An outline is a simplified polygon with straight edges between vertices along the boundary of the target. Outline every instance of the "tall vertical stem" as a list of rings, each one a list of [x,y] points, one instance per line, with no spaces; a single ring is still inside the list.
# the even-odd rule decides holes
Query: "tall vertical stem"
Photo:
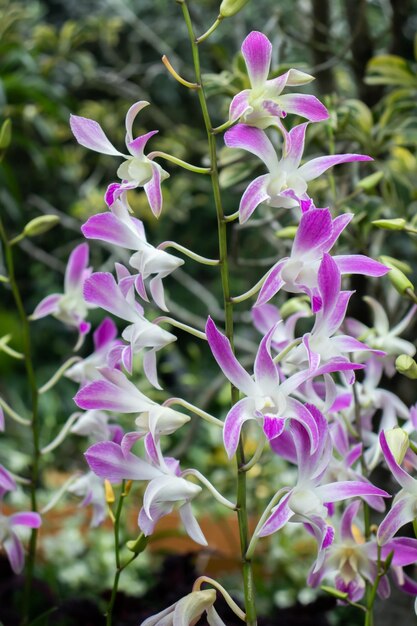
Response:
[[[32,353],[29,323],[24,307],[15,275],[13,252],[2,222],[0,221],[0,237],[4,246],[4,252],[9,282],[21,324],[25,368],[31,397],[32,413],[31,422],[33,451],[32,460],[30,489],[31,499],[31,508],[33,512],[38,512],[37,497],[37,486],[39,475],[40,445],[39,440],[38,405],[38,391],[32,359]],[[37,530],[32,528],[27,563],[23,605],[23,623],[29,622],[31,599],[31,593],[35,561],[37,541]]]
[[[217,160],[216,140],[209,113],[202,79],[198,46],[186,0],[177,0],[181,6],[189,35],[192,51],[196,82],[198,86],[197,92],[201,108],[208,139],[212,187],[217,217],[220,267],[225,315],[225,326],[226,334],[233,348],[233,305],[230,295],[230,287],[227,242],[227,222],[224,215],[221,197]],[[237,464],[237,510],[242,561],[246,618],[248,626],[256,626],[255,592],[251,560],[246,557],[249,540],[248,535],[248,517],[246,497],[246,474],[243,468],[245,461],[243,442],[241,436],[236,454]],[[231,389],[231,402],[233,406],[239,399],[239,391],[232,384]]]

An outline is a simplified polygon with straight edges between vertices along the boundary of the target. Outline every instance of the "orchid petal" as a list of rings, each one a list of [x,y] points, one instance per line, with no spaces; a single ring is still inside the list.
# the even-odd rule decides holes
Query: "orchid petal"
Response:
[[[161,169],[159,165],[155,163],[152,163],[152,176],[150,180],[144,185],[144,190],[148,199],[149,204],[152,212],[157,219],[160,215],[162,208],[163,201],[161,187],[161,182],[162,178],[161,173]]]
[[[70,115],[70,127],[76,139],[80,145],[92,150],[103,154],[121,156],[125,156],[117,150],[111,143],[98,123],[91,119],[74,115]]]
[[[338,267],[341,274],[362,274],[368,276],[378,277],[383,276],[391,270],[387,266],[364,255],[335,255],[333,258]]]
[[[245,61],[252,87],[255,88],[263,86],[267,79],[270,67],[272,51],[272,47],[271,43],[263,33],[256,31],[252,31],[245,39],[242,44],[241,50]]]
[[[134,231],[138,229],[137,222],[140,222],[134,218],[130,218],[132,228],[126,223],[117,218],[113,213],[108,212],[91,216],[81,228],[82,232],[87,239],[95,239],[107,242],[127,249],[136,250],[142,244],[142,240],[138,232]]]
[[[271,339],[277,327],[273,326],[262,340],[259,346],[255,360],[254,367],[254,372],[256,384],[261,388],[262,392],[268,395],[278,386],[280,382],[276,364],[274,362],[271,356],[270,347]]]
[[[125,121],[126,131],[126,145],[133,140],[132,129],[134,121],[139,112],[144,108],[150,104],[146,101],[138,101],[131,106],[128,111],[126,115]]]
[[[19,574],[22,572],[24,565],[24,553],[22,545],[20,540],[15,533],[12,532],[3,542],[3,546],[9,560],[11,568],[15,574]]]
[[[192,511],[191,504],[187,502],[179,508],[178,511],[185,529],[188,535],[197,543],[206,547],[208,544],[200,527]]]
[[[416,515],[416,502],[415,498],[403,498],[395,503],[379,526],[377,533],[378,544],[383,545],[389,541],[401,527],[415,519]]]
[[[307,181],[313,180],[335,165],[349,162],[360,161],[372,161],[373,159],[369,156],[357,154],[340,154],[336,155],[319,157],[311,160],[302,166],[298,171],[299,175]]]
[[[95,350],[99,350],[104,347],[111,343],[116,338],[117,334],[117,327],[111,319],[106,317],[100,324],[95,331],[93,335],[93,339]]]
[[[329,118],[329,114],[326,108],[315,96],[307,94],[286,94],[279,97],[279,102],[284,112],[299,115],[313,122],[317,122],[325,120]]]
[[[243,424],[248,420],[255,419],[253,403],[251,399],[245,398],[238,401],[231,409],[228,413],[225,420],[223,432],[224,445],[229,458],[230,458],[235,454],[239,441],[240,434]]]
[[[86,302],[94,304],[115,315],[127,321],[134,322],[138,321],[138,316],[123,296],[123,294],[116,282],[112,274],[101,272],[96,272],[87,279],[84,284],[84,297]]]
[[[289,492],[280,501],[278,505],[274,508],[272,513],[258,532],[257,535],[261,537],[269,535],[281,529],[290,519],[293,515],[292,511],[289,507],[288,503],[293,493]]]
[[[256,392],[256,386],[251,376],[249,375],[236,358],[232,350],[230,342],[217,328],[210,316],[206,325],[206,336],[213,355],[219,366],[233,385],[249,396],[253,396]]]
[[[59,303],[63,296],[62,294],[51,294],[43,299],[36,307],[34,311],[31,316],[31,319],[35,320],[40,319],[49,315],[58,312],[59,308]]]
[[[124,479],[143,480],[150,480],[159,478],[161,475],[161,471],[131,453],[124,454],[120,446],[110,441],[95,443],[89,448],[85,454],[86,459],[91,469],[97,476],[107,479],[111,482],[119,482]]]
[[[270,175],[266,174],[256,178],[249,185],[246,189],[241,199],[239,207],[239,222],[242,224],[247,221],[258,206],[270,197],[267,189],[270,179]]]
[[[288,135],[288,143],[289,147],[286,152],[285,157],[285,162],[290,168],[297,169],[299,166],[304,150],[305,136],[308,123],[303,123],[292,128]]]
[[[244,90],[236,95],[232,100],[229,110],[229,119],[232,123],[240,119],[250,107],[249,98],[250,90]]]
[[[392,497],[387,492],[374,486],[370,483],[359,481],[338,481],[317,487],[316,490],[317,495],[325,502],[338,502],[348,498],[362,496],[371,496]]]
[[[143,157],[143,152],[146,145],[150,138],[160,131],[155,130],[147,133],[143,135],[139,136],[134,140],[127,143],[128,150],[133,156],[138,157]]]
[[[302,215],[295,237],[293,245],[292,254],[295,258],[314,250],[322,252],[327,248],[326,243],[328,242],[332,227],[332,221],[329,209],[311,209]]]
[[[227,147],[245,150],[253,154],[262,160],[270,171],[274,171],[278,166],[278,160],[275,149],[265,132],[257,128],[242,124],[238,124],[226,132],[224,136],[224,140]]]
[[[281,276],[281,271],[285,264],[288,259],[282,259],[274,266],[270,270],[260,291],[256,302],[255,307],[263,305],[267,303],[281,288],[285,283]]]

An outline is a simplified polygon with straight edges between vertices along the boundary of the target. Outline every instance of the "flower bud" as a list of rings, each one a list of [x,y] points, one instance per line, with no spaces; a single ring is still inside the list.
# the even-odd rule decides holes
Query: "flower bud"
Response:
[[[132,552],[136,554],[143,552],[146,548],[148,541],[148,537],[146,537],[142,532],[135,540],[131,540],[126,543],[126,547]]]
[[[375,220],[371,223],[375,226],[382,229],[399,231],[404,230],[407,223],[405,219],[401,218],[394,218],[392,219],[385,219]]]
[[[405,295],[408,290],[414,291],[414,286],[405,274],[395,265],[386,257],[381,257],[380,259],[390,270],[387,276],[393,286],[401,295]]]
[[[417,364],[415,360],[410,356],[405,354],[400,354],[397,358],[395,362],[395,366],[398,372],[408,378],[413,380],[417,379]]]
[[[219,13],[222,18],[230,17],[234,15],[238,12],[247,4],[249,0],[223,0],[221,4]]]
[[[25,226],[23,231],[23,235],[30,237],[36,236],[44,233],[48,231],[58,224],[60,220],[59,216],[53,215],[44,215],[35,218],[29,221]]]
[[[11,140],[11,127],[12,129],[11,121],[10,119],[6,119],[3,123],[0,130],[0,149],[3,150],[7,148],[10,144]]]
[[[106,479],[105,478],[104,483],[105,497],[107,504],[113,504],[115,501],[115,496],[111,483]]]
[[[408,449],[409,445],[409,437],[407,433],[402,429],[398,427],[393,428],[385,431],[385,437],[388,445],[394,457],[398,464],[401,464]]]
[[[294,239],[295,236],[297,231],[298,226],[289,226],[284,228],[283,228],[278,231],[276,231],[275,236],[281,239]]]

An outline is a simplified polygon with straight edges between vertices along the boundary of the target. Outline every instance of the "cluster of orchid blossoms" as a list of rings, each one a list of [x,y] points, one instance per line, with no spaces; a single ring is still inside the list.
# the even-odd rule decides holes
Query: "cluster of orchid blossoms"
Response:
[[[222,421],[184,400],[172,397],[160,405],[141,392],[130,379],[139,352],[144,373],[153,387],[160,389],[157,373],[157,353],[177,338],[161,326],[164,316],[150,322],[144,314],[152,299],[154,307],[167,311],[163,280],[185,262],[165,250],[170,246],[198,261],[202,257],[171,241],[155,247],[147,241],[143,223],[133,216],[127,193],[142,188],[156,218],[162,211],[161,183],[169,176],[155,160],[161,153],[145,153],[145,146],[157,130],[134,138],[132,127],[136,116],[148,103],[135,103],[126,114],[126,153],[117,151],[96,121],[72,115],[71,128],[79,144],[91,150],[123,159],[116,172],[120,181],[111,183],[104,198],[109,210],[89,218],[81,229],[85,237],[102,241],[132,252],[127,266],[117,262],[114,274],[89,270],[87,243],[79,244],[69,259],[63,294],[48,295],[36,308],[33,319],[49,315],[77,329],[81,339],[89,332],[88,310],[97,306],[127,324],[118,340],[115,324],[107,317],[94,334],[95,351],[69,368],[65,375],[81,385],[74,402],[86,412],[78,414],[70,430],[94,441],[85,454],[90,470],[70,486],[72,491],[94,507],[93,525],[99,524],[106,515],[105,482],[140,481],[146,485],[137,523],[145,537],[152,534],[159,520],[177,507],[186,533],[197,543],[207,545],[191,504],[205,487],[225,506],[236,509],[197,469],[182,469],[178,460],[164,453],[166,438],[186,424],[192,412],[223,430],[224,447],[229,458],[235,455],[244,423],[251,422],[259,441],[255,460],[259,460],[267,447],[298,469],[295,484],[279,487],[259,520],[246,555],[250,560],[259,538],[273,534],[290,524],[301,524],[317,541],[317,553],[307,581],[312,587],[330,581],[342,602],[359,602],[368,583],[384,598],[389,594],[389,575],[405,591],[417,595],[417,586],[402,569],[417,560],[417,539],[394,537],[400,528],[417,515],[417,481],[408,472],[417,469],[417,456],[408,445],[408,436],[416,432],[417,410],[408,408],[395,394],[379,387],[382,374],[394,375],[393,361],[400,353],[414,354],[414,346],[399,337],[415,313],[415,308],[392,330],[380,303],[367,298],[376,320],[371,329],[345,315],[353,292],[343,288],[343,276],[355,274],[378,278],[389,272],[384,264],[360,254],[341,255],[331,252],[354,215],[348,212],[333,216],[329,208],[317,208],[309,194],[309,182],[337,164],[372,160],[367,155],[345,154],[318,157],[301,164],[308,125],[328,119],[328,111],[314,96],[296,93],[282,94],[283,89],[308,84],[313,77],[294,69],[268,81],[272,46],[264,34],[252,31],[241,45],[251,87],[236,95],[230,106],[229,128],[223,137],[227,147],[251,153],[263,163],[267,171],[248,184],[239,204],[239,221],[247,222],[259,205],[291,210],[299,225],[287,257],[280,258],[249,295],[258,295],[252,311],[254,325],[263,335],[250,372],[236,358],[229,340],[209,317],[204,333],[195,330],[196,336],[206,340],[222,372],[241,395]],[[212,608],[214,594],[198,591],[189,602],[185,599],[144,624],[192,623],[206,609],[209,624],[224,624]],[[385,516],[385,502],[392,496],[372,484],[368,475],[382,462],[402,488]],[[273,300],[280,291],[310,304],[284,319]],[[0,535],[9,554],[14,537],[12,524],[37,522],[27,517],[0,525]],[[361,523],[363,509],[374,509],[380,522],[376,535]],[[132,430],[125,433],[117,423],[116,414],[132,414]],[[310,318],[310,330],[301,336],[296,333],[299,318]],[[267,133],[270,128],[283,139],[281,156]],[[287,117],[293,114],[308,120],[287,130]],[[178,615],[191,601],[190,622]],[[173,409],[174,403],[188,410],[187,414]],[[142,454],[132,449],[142,439]],[[5,472],[4,489],[13,482]],[[359,383],[354,377],[362,370]],[[378,413],[376,433],[373,422]]]

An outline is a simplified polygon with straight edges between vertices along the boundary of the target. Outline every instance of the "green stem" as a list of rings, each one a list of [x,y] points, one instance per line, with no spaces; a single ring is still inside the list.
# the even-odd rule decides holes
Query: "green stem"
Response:
[[[199,87],[197,92],[207,134],[210,158],[212,187],[217,217],[219,245],[219,255],[225,315],[225,327],[226,333],[233,350],[233,304],[231,300],[230,293],[226,222],[222,204],[217,159],[216,141],[209,113],[202,80],[198,44],[194,32],[190,14],[185,0],[177,0],[182,9],[190,40],[196,80]],[[241,470],[245,465],[245,457],[243,443],[241,436],[236,454],[237,464],[237,511],[242,561],[246,617],[248,626],[257,626],[256,615],[254,580],[251,560],[246,555],[249,541],[248,534],[248,517],[246,497],[246,472]],[[233,406],[239,399],[239,391],[232,385],[231,390],[231,402]]]
[[[30,390],[32,410],[31,424],[33,452],[32,459],[30,491],[31,509],[34,513],[38,511],[37,495],[36,491],[39,477],[40,444],[38,414],[38,391],[32,359],[32,353],[29,323],[23,304],[15,274],[12,246],[7,237],[2,221],[0,219],[0,237],[3,243],[6,264],[10,286],[20,320],[22,333],[24,361],[28,383]],[[26,569],[26,575],[23,602],[23,624],[28,623],[30,614],[32,586],[36,554],[37,538],[38,534],[37,529],[32,529],[31,534]]]
[[[198,45],[200,44],[208,38],[217,28],[221,23],[223,19],[223,15],[219,15],[216,20],[208,30],[202,35],[196,39],[196,44]]]
[[[155,151],[147,155],[149,159],[162,158],[176,165],[194,173],[203,174],[210,174],[210,168],[201,167],[195,166],[176,157],[167,153],[160,151]]]

